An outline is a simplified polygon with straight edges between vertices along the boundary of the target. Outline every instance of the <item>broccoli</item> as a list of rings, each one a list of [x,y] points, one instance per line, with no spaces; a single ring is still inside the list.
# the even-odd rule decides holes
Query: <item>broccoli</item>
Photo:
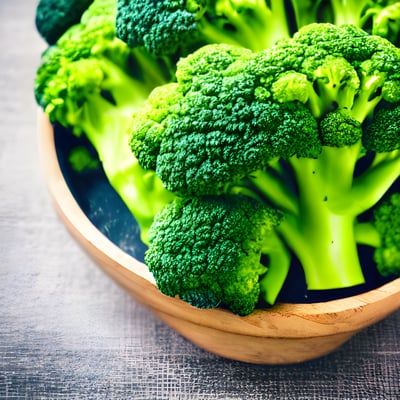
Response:
[[[142,47],[159,56],[175,56],[175,59],[189,54],[203,45],[217,43],[233,44],[257,51],[270,47],[281,39],[287,39],[300,28],[309,24],[328,22],[336,25],[351,24],[394,41],[398,40],[399,28],[399,3],[392,0],[352,0],[348,1],[338,0],[323,1],[283,0],[166,0],[118,0],[118,10],[116,20],[117,36],[131,47]]]
[[[377,265],[379,272],[384,276],[388,276],[392,275],[396,276],[400,276],[400,197],[400,193],[395,193],[390,196],[388,200],[383,201],[374,211],[374,225],[380,238],[380,242],[376,248],[374,255],[374,259]]]
[[[367,220],[357,224],[356,229],[356,236],[359,243],[370,246],[374,249],[374,260],[380,274],[385,277],[396,276],[400,276],[400,226],[399,222],[400,212],[400,192],[394,192],[387,195],[373,207]]]
[[[285,261],[283,246],[292,259],[300,261],[309,291],[357,286],[366,282],[360,259],[357,229],[360,218],[374,207],[398,180],[400,169],[400,138],[398,124],[400,100],[400,50],[386,39],[371,35],[356,26],[321,23],[304,26],[290,39],[282,40],[270,48],[257,52],[224,44],[207,45],[181,60],[177,67],[177,81],[155,89],[144,106],[134,114],[131,142],[132,151],[144,168],[156,172],[167,188],[181,198],[220,196],[234,202],[235,196],[245,196],[262,202],[282,214],[282,220],[276,227],[271,246]],[[173,254],[179,273],[191,268],[185,256],[185,248],[178,245]],[[149,253],[161,260],[165,251],[158,237],[156,246],[150,238]],[[278,285],[266,271],[261,295],[266,299],[270,286]],[[212,244],[210,236],[199,231],[196,240]],[[192,228],[182,225],[180,231],[183,236]],[[158,224],[154,224],[151,238],[157,237]],[[169,237],[165,246],[175,241]],[[277,270],[276,262],[270,273]],[[165,281],[161,290],[167,291]],[[285,280],[280,276],[279,285]]]
[[[144,236],[153,219],[154,215],[166,202],[170,201],[173,196],[165,190],[161,182],[154,173],[143,170],[129,149],[129,128],[133,111],[142,105],[148,94],[157,84],[168,82],[171,76],[154,57],[140,49],[132,49],[116,37],[115,30],[116,0],[95,0],[82,16],[81,22],[70,27],[59,39],[55,45],[49,47],[43,55],[35,80],[35,94],[37,102],[49,116],[51,122],[60,124],[71,129],[75,135],[85,134],[97,152],[105,173],[111,185],[120,196],[137,220]]]
[[[396,0],[379,1],[375,6],[368,9],[364,18],[365,20],[372,19],[372,24],[371,33],[386,38],[399,47],[400,41],[400,2]]]
[[[209,43],[225,43],[239,45],[255,50],[259,50],[268,46],[283,37],[289,37],[290,31],[285,0],[273,0],[268,3],[263,0],[162,0],[158,1],[148,0],[118,0],[117,27],[117,35],[132,47],[143,46],[157,55],[187,54],[193,49]]]
[[[80,22],[80,19],[83,13],[94,0],[39,0],[36,10],[35,22],[37,30],[46,42],[51,45],[55,44],[68,28]]]
[[[265,239],[273,234],[273,227],[279,224],[279,215],[260,201],[241,195],[233,196],[216,196],[185,198],[177,198],[158,214],[151,228],[149,238],[151,245],[145,256],[146,263],[156,279],[159,289],[165,294],[172,296],[179,295],[181,299],[199,308],[212,308],[222,305],[226,306],[236,314],[245,315],[253,311],[259,300],[260,292],[259,278],[264,275],[267,269],[260,261]]]

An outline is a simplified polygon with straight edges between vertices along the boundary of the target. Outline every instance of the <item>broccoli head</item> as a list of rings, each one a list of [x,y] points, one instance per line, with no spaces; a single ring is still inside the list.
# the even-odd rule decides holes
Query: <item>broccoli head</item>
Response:
[[[158,89],[150,97],[147,108],[135,115],[133,126],[134,134],[131,141],[132,149],[143,166],[155,169],[169,190],[185,196],[199,194],[217,194],[227,191],[227,186],[237,183],[250,173],[265,166],[271,160],[279,156],[287,158],[294,156],[316,157],[321,150],[317,123],[309,111],[303,104],[271,102],[258,100],[257,89],[258,82],[254,77],[240,70],[242,64],[246,68],[249,51],[226,45],[209,45],[179,62],[177,72],[178,83],[169,85],[162,90]]]
[[[280,218],[275,211],[254,199],[239,195],[234,197],[218,196],[187,198],[178,198],[164,208],[155,219],[149,234],[149,248],[145,256],[145,261],[155,278],[160,291],[169,296],[178,296],[185,301],[199,308],[213,308],[223,304],[237,314],[246,315],[253,311],[259,300],[260,292],[260,277],[268,270],[261,262],[263,243],[271,230],[279,223]]]
[[[374,117],[366,125],[365,134],[363,137],[363,144],[365,148],[373,152],[382,153],[389,152],[396,149],[400,149],[400,127],[399,123],[400,119],[400,104],[395,105],[386,105],[385,107],[379,108]]]

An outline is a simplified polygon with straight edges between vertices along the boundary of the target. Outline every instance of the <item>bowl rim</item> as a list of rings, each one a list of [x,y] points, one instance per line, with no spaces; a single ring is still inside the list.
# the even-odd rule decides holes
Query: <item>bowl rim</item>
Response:
[[[299,327],[293,328],[291,319],[302,321],[301,328],[303,337],[316,336],[314,324],[319,326],[319,335],[330,335],[342,331],[359,330],[386,317],[400,308],[400,277],[377,288],[354,296],[318,303],[280,303],[266,309],[257,309],[248,316],[238,316],[227,310],[220,309],[204,310],[195,308],[179,299],[166,296],[159,292],[153,277],[145,264],[126,253],[100,232],[84,213],[70,191],[61,171],[56,152],[53,127],[47,116],[40,107],[38,113],[39,156],[47,187],[55,209],[72,235],[109,274],[124,286],[130,286],[130,282],[123,280],[135,278],[139,283],[139,287],[128,287],[138,299],[158,313],[165,313],[199,324],[240,334],[249,334],[257,336],[282,336],[282,330],[277,328],[276,323],[283,316],[287,319],[285,337],[294,337],[299,335]],[[376,305],[385,303],[385,311],[377,316],[375,309]],[[349,317],[353,319],[351,327],[346,327]],[[367,311],[367,316],[361,316],[360,310]],[[326,329],[321,329],[321,318]],[[358,313],[359,317],[354,319]]]

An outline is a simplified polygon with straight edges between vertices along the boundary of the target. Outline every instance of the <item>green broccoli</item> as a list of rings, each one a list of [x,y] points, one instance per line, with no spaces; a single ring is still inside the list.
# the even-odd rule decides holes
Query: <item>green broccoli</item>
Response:
[[[259,280],[268,269],[260,262],[265,240],[274,234],[273,229],[279,222],[279,214],[261,202],[245,196],[221,196],[196,197],[185,199],[178,198],[163,209],[156,218],[151,228],[149,238],[151,245],[145,256],[146,263],[156,279],[159,289],[165,294],[171,296],[179,295],[181,299],[199,308],[212,308],[223,305],[240,315],[246,315],[253,311],[259,300],[260,292]],[[267,240],[266,245],[271,247]]]
[[[400,225],[399,221],[400,215],[400,192],[394,192],[387,195],[373,207],[369,216],[366,221],[358,223],[356,227],[356,236],[359,243],[370,246],[374,249],[374,260],[381,275],[385,277],[396,276],[400,276]]]
[[[81,16],[93,1],[94,0],[39,0],[36,10],[35,20],[36,28],[37,30],[46,42],[51,45],[55,44],[68,28],[80,22]]]
[[[116,37],[115,30],[116,0],[95,0],[82,16],[81,22],[72,26],[60,37],[56,45],[50,46],[44,54],[36,75],[35,86],[36,100],[48,115],[51,121],[72,129],[73,133],[77,135],[85,134],[97,152],[105,173],[111,185],[121,197],[137,220],[144,236],[153,219],[154,215],[166,202],[170,201],[173,196],[165,190],[161,182],[154,173],[143,170],[129,149],[129,128],[133,111],[142,105],[148,94],[155,86],[169,81],[170,77],[154,57],[140,49],[132,49]]]
[[[399,47],[400,41],[400,2],[396,0],[379,1],[376,6],[367,10],[365,19],[371,18],[372,24],[371,33],[386,38]]]
[[[376,248],[374,255],[374,259],[377,265],[379,272],[384,276],[400,276],[400,193],[395,193],[390,196],[388,200],[382,202],[374,211],[374,225],[380,238],[380,242]]]
[[[328,23],[306,25],[290,39],[280,41],[274,46],[257,53],[233,46],[218,44],[206,46],[178,62],[177,81],[156,89],[142,109],[135,113],[131,141],[132,150],[143,167],[156,172],[168,189],[182,198],[204,196],[227,196],[232,202],[237,195],[247,196],[274,208],[284,216],[275,230],[274,243],[280,242],[302,266],[309,290],[321,290],[356,286],[366,282],[360,260],[356,228],[360,217],[374,207],[398,180],[400,169],[400,139],[397,120],[400,101],[400,50],[384,38],[373,36],[354,26],[347,25],[340,27]],[[150,240],[150,253],[159,252],[162,259],[164,248]],[[263,298],[273,284],[279,285],[271,279],[263,284]],[[177,265],[181,265],[183,255],[177,248],[175,255]],[[210,241],[209,235],[198,234],[198,240]],[[178,272],[185,269],[185,263]]]
[[[117,35],[132,47],[143,46],[157,55],[187,54],[193,49],[209,43],[225,43],[239,45],[255,50],[259,50],[268,46],[283,37],[289,37],[290,31],[285,0],[273,0],[267,3],[263,0],[162,0],[158,1],[148,0],[118,0],[117,27]]]
[[[325,18],[330,19],[332,23],[337,25],[348,24],[352,24],[364,29],[370,33],[384,37],[396,44],[399,37],[400,27],[399,28],[400,16],[400,3],[396,0],[330,0],[329,5],[324,4],[323,9],[325,13]]]
[[[132,47],[144,47],[151,52],[159,56],[165,55],[179,57],[187,55],[203,45],[217,43],[233,44],[257,51],[270,47],[281,39],[287,39],[300,28],[312,23],[330,22],[336,25],[351,24],[394,41],[398,39],[399,27],[399,3],[392,0],[332,0],[328,1],[278,0],[157,0],[118,0],[118,8],[116,22],[117,36]]]

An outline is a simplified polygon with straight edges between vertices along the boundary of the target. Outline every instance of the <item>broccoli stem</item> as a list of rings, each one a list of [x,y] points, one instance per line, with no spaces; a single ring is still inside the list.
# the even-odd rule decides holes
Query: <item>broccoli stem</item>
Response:
[[[271,234],[266,237],[263,244],[262,253],[267,254],[269,260],[266,274],[260,279],[260,292],[262,297],[268,304],[273,305],[276,301],[288,274],[291,262],[291,257],[289,252],[280,238],[275,234]]]
[[[99,96],[88,97],[88,103],[84,105],[80,125],[88,139],[95,148],[103,167],[104,172],[110,184],[118,194],[138,222],[143,243],[148,244],[148,232],[155,216],[165,204],[172,200],[173,195],[165,189],[161,182],[154,172],[145,170],[141,167],[131,151],[129,145],[129,128],[131,124],[131,116],[134,110],[130,105],[118,108],[108,101]],[[152,196],[150,200],[148,196],[150,192]]]
[[[356,223],[355,228],[355,238],[358,244],[367,245],[372,247],[377,248],[381,245],[381,238],[375,226],[372,222],[364,222],[360,223]]]
[[[341,194],[350,191],[355,161],[343,165],[343,160],[346,152],[357,154],[356,149],[346,148],[324,148],[321,156],[317,159],[298,158],[292,157],[290,161],[298,182],[298,193],[299,215],[286,215],[278,230],[298,257],[303,266],[307,283],[309,290],[321,290],[354,286],[365,282],[360,263],[354,229],[356,215],[343,208],[336,210]],[[327,180],[327,174],[331,175],[335,179]]]
[[[275,170],[259,170],[251,174],[248,178],[255,190],[257,192],[261,193],[263,198],[268,200],[272,205],[277,206],[283,211],[295,214],[299,214],[298,205],[296,199],[287,186],[282,184],[284,177]]]
[[[367,171],[355,179],[347,201],[352,213],[357,214],[361,214],[375,205],[395,182],[398,178],[400,174],[400,150],[396,150],[388,153],[378,153],[375,157],[373,164],[369,167]]]
[[[291,0],[292,6],[294,11],[296,23],[296,30],[308,24],[317,22],[318,10],[321,4],[322,0]]]
[[[236,1],[226,0],[217,4],[216,11],[217,20],[208,22],[206,17],[201,19],[202,28],[201,29],[203,35],[212,43],[225,43],[243,46],[254,51],[260,51],[273,45],[277,40],[290,37],[290,33],[287,18],[286,8],[283,0],[270,0],[270,8],[264,0],[244,0]],[[225,32],[225,25],[234,27],[234,31],[227,29]],[[226,22],[222,26],[217,23],[220,16],[222,22]]]
[[[129,144],[130,136],[129,129],[132,122],[132,115],[137,108],[141,106],[152,88],[151,83],[137,80],[132,78],[110,61],[104,59],[101,64],[106,77],[101,88],[112,98],[105,97],[101,94],[96,92],[89,95],[77,115],[69,114],[77,121],[69,121],[70,125],[84,133],[95,149],[102,164],[104,172],[109,182],[136,219],[140,227],[142,242],[147,243],[148,231],[156,213],[168,202],[173,198],[172,194],[166,190],[159,179],[153,171],[146,171],[139,165],[138,161],[131,151]],[[152,198],[148,199],[148,193],[152,193]]]
[[[333,23],[338,26],[345,24],[350,24],[355,25],[360,27],[362,23],[362,14],[365,8],[369,5],[370,1],[368,0],[331,0],[331,4],[333,11]]]

